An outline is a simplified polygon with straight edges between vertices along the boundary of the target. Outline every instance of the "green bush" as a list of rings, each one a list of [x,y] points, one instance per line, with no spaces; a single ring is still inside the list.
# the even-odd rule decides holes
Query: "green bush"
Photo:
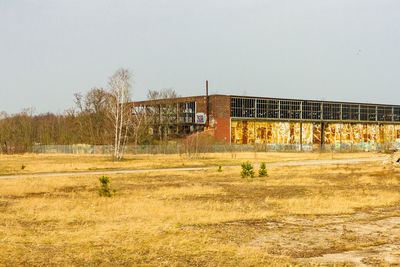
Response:
[[[21,166],[21,170],[24,170],[26,166],[23,164]]]
[[[222,172],[222,167],[223,166],[219,165],[217,170],[218,172]]]
[[[111,197],[114,193],[115,195],[116,190],[113,189],[113,191],[109,186],[109,177],[105,176],[103,176],[99,178],[100,184],[101,182],[101,187],[99,189],[99,195],[102,196],[107,197]]]
[[[267,163],[263,162],[260,164],[260,168],[258,173],[259,175],[259,177],[267,177],[268,175],[266,168],[266,164]]]
[[[252,164],[247,161],[248,162],[243,162],[241,165],[242,170],[240,174],[242,178],[250,178],[248,177],[254,178],[255,176],[254,170]]]

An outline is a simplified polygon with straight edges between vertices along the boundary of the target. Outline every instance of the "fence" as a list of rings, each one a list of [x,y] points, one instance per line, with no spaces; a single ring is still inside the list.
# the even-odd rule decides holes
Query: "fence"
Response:
[[[176,144],[154,145],[132,145],[126,146],[124,153],[129,154],[172,154],[195,153],[206,153],[229,152],[266,152],[270,151],[293,152],[303,151],[318,152],[354,152],[387,150],[394,145],[390,143],[384,144],[378,144],[374,145],[361,143],[362,144],[320,145],[302,145],[297,144],[293,145],[271,144],[255,144],[247,145],[225,144],[200,144],[196,145]],[[80,144],[76,145],[35,145],[30,148],[29,152],[36,153],[54,153],[77,154],[111,154],[113,151],[113,146],[109,145],[91,145]]]

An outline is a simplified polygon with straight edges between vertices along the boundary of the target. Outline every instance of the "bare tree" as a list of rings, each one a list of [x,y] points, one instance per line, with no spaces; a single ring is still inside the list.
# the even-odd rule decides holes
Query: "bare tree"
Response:
[[[77,109],[77,115],[78,115],[76,120],[79,127],[80,136],[82,136],[84,141],[93,144],[104,144],[109,140],[105,130],[107,127],[106,122],[108,122],[105,115],[107,108],[107,93],[104,89],[98,88],[93,88],[83,96],[80,92],[75,94],[74,93],[75,99],[74,101]]]
[[[143,136],[147,136],[148,137],[149,132],[150,120],[151,118],[150,113],[147,108],[146,108],[142,106],[135,106],[133,107],[132,108],[132,123],[131,123],[133,135],[132,136],[135,146],[137,145],[140,140]]]
[[[123,156],[124,150],[127,143],[128,133],[132,118],[131,111],[131,106],[128,104],[131,102],[130,91],[131,85],[130,81],[131,75],[129,71],[121,68],[112,75],[109,80],[109,85],[107,107],[108,114],[112,122],[114,130],[114,160],[121,160]]]

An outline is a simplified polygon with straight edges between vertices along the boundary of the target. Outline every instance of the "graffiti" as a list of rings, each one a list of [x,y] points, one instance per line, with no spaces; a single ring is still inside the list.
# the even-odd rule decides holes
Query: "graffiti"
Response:
[[[307,149],[320,144],[330,145],[334,148],[346,147],[346,145],[356,145],[365,150],[376,150],[379,144],[395,142],[396,138],[400,138],[400,125],[396,124],[382,124],[342,123],[315,123],[309,122],[305,123],[295,122],[254,121],[253,121],[231,121],[231,142],[234,144],[262,144],[291,145],[302,144],[303,149]]]
[[[196,113],[195,116],[195,123],[200,124],[205,124],[207,119],[207,115],[203,113]]]

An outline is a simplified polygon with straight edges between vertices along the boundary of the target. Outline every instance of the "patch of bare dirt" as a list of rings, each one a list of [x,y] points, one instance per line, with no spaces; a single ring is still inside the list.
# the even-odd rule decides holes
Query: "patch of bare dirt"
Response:
[[[360,213],[350,216],[319,216],[315,218],[291,216],[283,218],[281,222],[270,225],[274,229],[258,236],[246,244],[251,246],[263,248],[272,254],[289,256],[306,262],[335,264],[336,263],[350,263],[360,266],[375,266],[400,264],[400,215],[393,216],[382,214],[379,216],[367,213]]]
[[[181,230],[197,230],[201,231],[206,229],[210,232],[217,242],[227,242],[234,243],[238,246],[249,247],[266,251],[270,254],[280,256],[287,256],[304,263],[321,264],[345,264],[360,266],[395,266],[400,265],[400,208],[396,207],[363,209],[352,215],[287,216],[276,217],[264,220],[245,220],[228,222],[219,224],[185,226]]]

